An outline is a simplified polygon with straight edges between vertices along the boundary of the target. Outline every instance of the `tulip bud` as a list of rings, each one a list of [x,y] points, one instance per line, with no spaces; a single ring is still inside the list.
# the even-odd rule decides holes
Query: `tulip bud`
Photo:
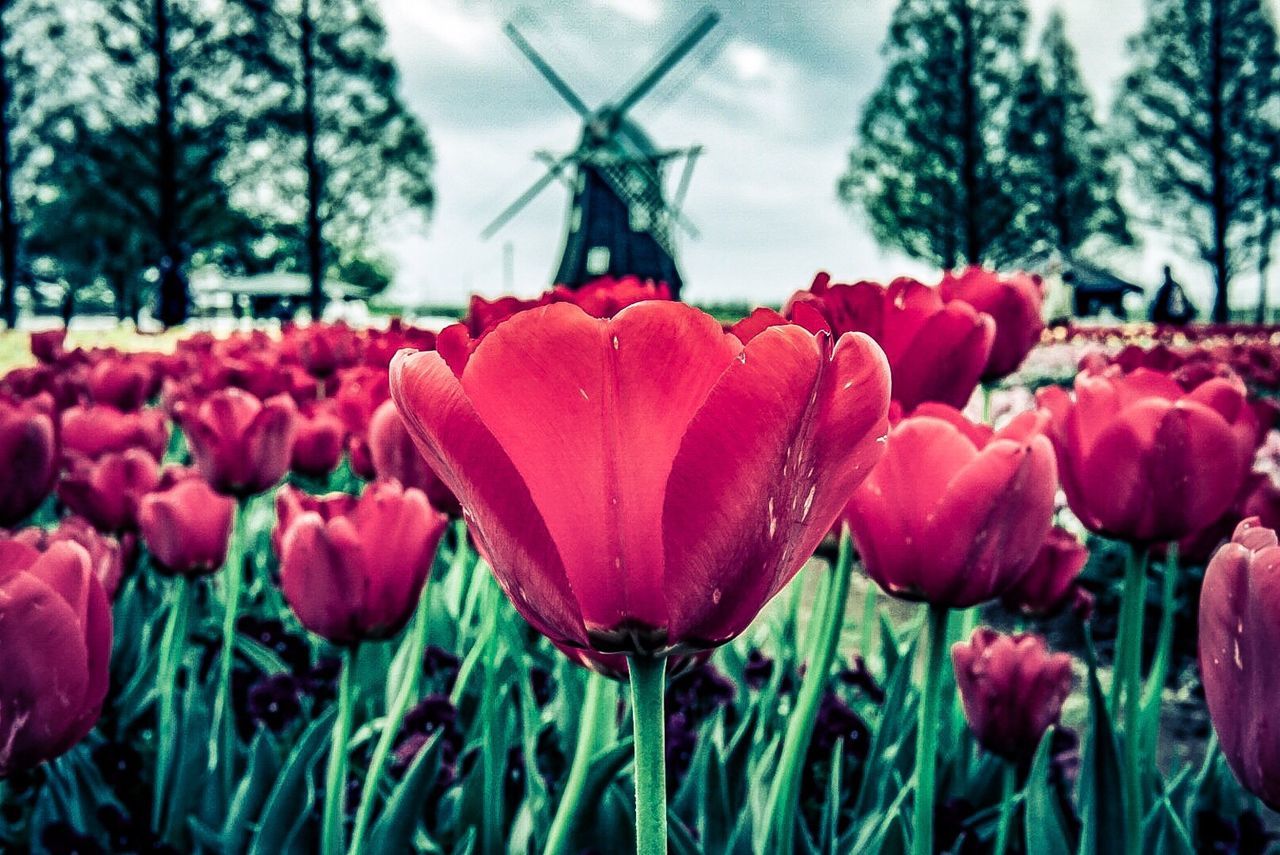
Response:
[[[972,395],[988,363],[997,328],[991,318],[962,301],[945,302],[940,290],[903,277],[886,287],[875,283],[831,284],[827,275],[821,273],[810,290],[794,294],[783,312],[793,322],[815,332],[826,329],[837,335],[849,331],[864,332],[882,346],[892,370],[892,396],[908,413],[927,400],[955,407],[964,407]]]
[[[1058,722],[1062,707],[1072,688],[1072,658],[1065,653],[1050,653],[1043,638],[1030,634],[1004,635],[986,627],[979,627],[968,643],[958,642],[951,648],[956,683],[970,728],[980,743],[988,750],[1013,762],[1023,762],[1033,756],[1046,730]]]
[[[139,355],[102,357],[90,370],[88,380],[90,395],[95,403],[108,405],[123,411],[131,411],[142,407],[157,390],[156,375],[152,364]]]
[[[296,406],[288,396],[279,395],[262,402],[252,394],[236,388],[228,388],[211,394],[196,406],[185,406],[180,409],[180,422],[187,436],[195,466],[206,480],[219,492],[245,498],[263,492],[276,484],[288,472],[298,419]]]
[[[1144,544],[1177,540],[1213,523],[1228,510],[1241,489],[1253,453],[1252,434],[1257,418],[1246,402],[1244,385],[1237,379],[1214,378],[1186,393],[1170,376],[1142,368],[1124,376],[1111,369],[1101,375],[1078,374],[1074,400],[1059,386],[1042,389],[1037,401],[1052,414],[1051,430],[1066,498],[1073,512],[1089,530],[1117,539]]]
[[[304,627],[338,645],[392,637],[408,622],[430,573],[447,518],[430,507],[422,491],[402,488],[394,482],[373,482],[356,502],[344,494],[318,499],[303,496],[288,486],[278,493],[279,519],[276,536],[280,558],[280,577],[283,593]]]
[[[1238,525],[1232,540],[1217,551],[1205,571],[1199,609],[1199,660],[1207,705],[1223,754],[1242,785],[1274,809],[1280,808],[1280,727],[1276,726],[1280,709],[1280,619],[1280,548],[1275,531],[1260,526],[1257,518],[1249,518]]]
[[[998,380],[1015,372],[1039,340],[1044,327],[1042,316],[1043,297],[1040,283],[1029,275],[1020,273],[1005,277],[980,267],[971,267],[957,274],[947,273],[939,286],[945,301],[962,300],[977,311],[989,315],[995,321],[995,338],[983,375],[984,380]]]
[[[32,354],[40,363],[47,364],[55,363],[64,354],[64,347],[67,331],[65,327],[62,327],[38,332],[33,332],[30,337],[30,349]]]
[[[0,526],[9,526],[24,520],[42,504],[52,490],[58,469],[57,433],[51,412],[52,402],[46,396],[16,404],[0,397],[0,464],[5,474],[4,490],[0,490]]]
[[[455,497],[430,468],[409,434],[393,401],[387,400],[375,411],[369,423],[368,447],[376,477],[397,479],[403,486],[421,489],[435,507],[453,516],[460,516],[461,510]]]
[[[0,671],[0,779],[64,754],[90,731],[98,718],[109,684],[108,668],[112,641],[112,624],[108,598],[92,569],[89,555],[78,543],[54,542],[44,554],[21,542],[0,540],[0,644],[5,666]]]
[[[1041,432],[1046,414],[1025,412],[995,434],[949,408],[933,405],[899,423],[889,435],[885,457],[855,493],[847,509],[848,520],[868,574],[891,595],[952,608],[965,608],[998,598],[1018,584],[1031,566],[1050,528],[1057,482],[1052,446]]]
[[[137,525],[138,504],[143,495],[155,489],[160,481],[160,470],[155,458],[140,448],[133,448],[121,453],[107,453],[97,460],[74,456],[66,475],[58,486],[58,496],[68,508],[84,517],[100,530],[106,532],[118,532],[135,529]]]
[[[1006,608],[1037,616],[1049,616],[1074,601],[1075,581],[1089,560],[1089,549],[1073,535],[1058,525],[1050,531],[1027,573],[1002,597]]]
[[[164,490],[147,495],[141,502],[139,517],[140,532],[158,569],[165,573],[192,577],[214,573],[225,563],[234,520],[235,506],[234,500],[213,490],[200,478],[186,477]]]
[[[299,474],[315,478],[325,477],[333,471],[340,459],[343,451],[344,425],[331,409],[315,408],[308,412],[304,411],[298,418],[298,427],[291,454],[291,469]]]
[[[124,412],[106,404],[73,406],[63,412],[61,420],[61,439],[64,452],[77,454],[92,460],[112,452],[121,453],[133,448],[141,448],[158,460],[162,459],[167,448],[169,439],[169,426],[165,414],[157,410],[142,410],[134,412]]]
[[[13,533],[11,538],[44,553],[54,544],[65,541],[77,543],[88,552],[92,571],[101,584],[109,600],[114,599],[123,577],[126,554],[129,550],[116,538],[102,533],[82,517],[73,516],[65,518],[52,530],[32,526]]]

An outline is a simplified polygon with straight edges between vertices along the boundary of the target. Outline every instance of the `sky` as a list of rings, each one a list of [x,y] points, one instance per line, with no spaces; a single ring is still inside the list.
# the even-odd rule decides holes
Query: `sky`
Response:
[[[722,23],[696,52],[631,114],[661,147],[702,146],[684,209],[701,236],[681,239],[678,256],[688,301],[779,303],[824,268],[840,279],[888,279],[905,273],[936,282],[938,272],[875,244],[859,214],[844,207],[835,194],[862,106],[882,75],[880,48],[896,0],[718,1]],[[581,130],[579,119],[502,34],[502,24],[510,19],[590,106],[615,97],[705,4],[694,0],[380,0],[406,103],[425,123],[436,153],[437,208],[425,231],[416,224],[396,224],[385,238],[398,263],[393,296],[408,303],[457,304],[471,293],[504,294],[504,244],[510,244],[515,266],[511,292],[530,296],[547,288],[561,253],[569,191],[554,183],[490,241],[478,237],[492,218],[544,173],[534,152],[564,153],[574,147]],[[1143,23],[1144,0],[1031,0],[1033,44],[1049,10],[1061,6],[1088,85],[1104,111],[1127,65],[1127,40]],[[1148,232],[1142,249],[1111,258],[1116,271],[1154,290],[1167,259],[1202,310],[1209,307],[1209,272],[1201,263],[1174,256],[1160,235]],[[1247,305],[1257,285],[1242,279],[1232,297]]]

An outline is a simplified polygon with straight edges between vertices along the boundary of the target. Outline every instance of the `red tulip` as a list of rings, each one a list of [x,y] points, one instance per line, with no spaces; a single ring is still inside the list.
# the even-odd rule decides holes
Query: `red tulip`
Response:
[[[1006,607],[1032,615],[1048,616],[1065,607],[1072,599],[1076,580],[1089,560],[1089,550],[1078,538],[1060,526],[1055,526],[1050,531],[1027,573],[1002,597]]]
[[[149,359],[141,355],[104,356],[90,369],[88,381],[90,394],[95,403],[109,405],[124,411],[135,410],[143,406],[150,397],[156,393],[158,384],[154,368]]]
[[[976,738],[987,750],[1013,762],[1024,762],[1033,756],[1046,730],[1057,722],[1073,681],[1071,656],[1061,653],[1050,653],[1043,638],[1030,634],[1004,635],[986,627],[979,627],[968,644],[959,641],[951,648],[955,679],[967,720]]]
[[[234,520],[235,506],[234,500],[213,490],[203,479],[186,476],[166,489],[149,494],[142,500],[139,515],[140,533],[158,569],[171,575],[197,576],[215,573],[225,562]]]
[[[430,507],[422,491],[402,488],[394,482],[375,482],[367,487],[358,502],[341,493],[332,500],[303,498],[289,486],[278,493],[280,574],[282,591],[304,628],[338,645],[392,637],[403,628],[412,614],[431,571],[437,548],[448,519]],[[296,501],[293,511],[284,507]]]
[[[101,584],[108,599],[114,599],[123,577],[126,547],[114,537],[103,534],[82,517],[70,516],[60,521],[57,528],[50,530],[32,526],[13,533],[11,538],[44,553],[54,544],[67,541],[76,543],[83,547],[89,555],[91,567],[95,576]]]
[[[158,460],[163,458],[169,442],[169,427],[165,414],[157,410],[144,410],[133,412],[124,412],[108,405],[95,404],[84,406],[74,406],[63,412],[61,419],[61,438],[64,451],[76,453],[86,458],[95,459],[112,452],[123,452],[132,448],[141,448]]]
[[[397,479],[403,486],[419,488],[427,495],[433,506],[453,516],[459,516],[461,511],[456,498],[430,468],[408,432],[394,402],[388,400],[376,410],[369,424],[368,448],[372,467],[377,477]]]
[[[995,339],[983,375],[983,380],[998,380],[1015,372],[1039,341],[1044,327],[1042,316],[1043,293],[1040,283],[1029,275],[1018,273],[1005,277],[979,267],[971,267],[956,274],[948,273],[943,277],[940,288],[945,301],[962,300],[978,311],[992,317],[995,323]]]
[[[576,306],[558,304],[521,313],[496,327],[473,347],[459,325],[438,337],[439,352],[399,353],[390,367],[393,398],[430,465],[457,497],[501,585],[526,620],[556,643],[599,651],[662,654],[714,648],[740,633],[810,556],[854,488],[880,456],[888,403],[888,368],[878,347],[866,336],[843,336],[837,343],[789,324],[765,330],[745,344],[706,315],[680,303],[653,301],[634,304],[609,320],[592,318]]]
[[[112,641],[111,615],[108,598],[91,567],[89,554],[77,543],[54,542],[44,554],[21,542],[0,540],[0,646],[5,662],[0,674],[0,779],[64,754],[90,731],[98,718],[109,684],[108,666]]]
[[[954,608],[965,608],[1000,597],[1018,584],[1029,570],[1050,528],[1057,484],[1052,445],[1041,432],[1048,414],[1025,412],[997,433],[966,420],[959,412],[933,404],[920,414],[903,420],[891,432],[885,457],[853,496],[847,516],[868,574],[891,595]]]
[[[1208,710],[1225,758],[1242,785],[1274,809],[1280,807],[1280,664],[1276,651],[1280,644],[1280,548],[1275,531],[1260,526],[1254,517],[1239,524],[1231,542],[1219,549],[1205,570],[1199,612],[1199,661]]]
[[[156,488],[160,480],[160,470],[155,458],[139,447],[119,453],[109,453],[96,460],[75,456],[71,461],[68,472],[58,486],[58,494],[63,503],[74,512],[83,516],[102,532],[117,532],[134,529],[137,525],[138,504],[142,496]]]
[[[297,407],[289,397],[280,395],[263,402],[248,392],[232,388],[210,394],[197,406],[188,406],[180,409],[180,423],[185,431],[195,465],[205,479],[219,492],[242,497],[261,493],[278,483],[288,470],[298,421]]]
[[[968,402],[985,370],[995,335],[995,322],[962,301],[945,303],[940,292],[911,279],[898,279],[887,287],[873,283],[831,284],[827,275],[819,274],[810,290],[793,295],[784,312],[792,321],[812,330],[829,329],[836,334],[852,331],[866,332],[882,346],[892,369],[892,396],[908,413],[927,400],[962,408]]]
[[[49,364],[57,362],[64,352],[64,347],[67,331],[64,327],[38,332],[33,332],[30,337],[30,349],[32,354],[40,363]]]
[[[1252,413],[1246,402],[1244,386],[1237,380],[1215,378],[1187,393],[1167,375],[1140,368],[1131,374],[1077,375],[1074,400],[1059,386],[1041,390],[1037,400],[1052,413],[1052,432],[1066,497],[1073,512],[1091,531],[1139,544],[1176,540],[1211,524],[1228,510],[1241,488],[1253,451],[1250,437]]]
[[[14,404],[0,395],[0,465],[4,472],[4,489],[0,491],[0,526],[10,526],[23,520],[36,510],[52,491],[58,470],[57,433],[52,413],[52,400],[44,396]]]
[[[327,477],[336,467],[342,456],[345,434],[344,425],[331,408],[314,407],[300,413],[297,422],[297,432],[293,443],[291,457],[291,469],[299,474],[315,478]]]

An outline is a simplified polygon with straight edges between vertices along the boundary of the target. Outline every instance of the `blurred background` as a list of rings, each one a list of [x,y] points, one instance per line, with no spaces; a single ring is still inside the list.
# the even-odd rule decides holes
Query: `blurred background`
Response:
[[[697,0],[573,0],[511,3],[452,0],[8,0],[0,6],[4,88],[0,93],[0,312],[7,323],[37,326],[70,317],[104,325],[131,318],[146,330],[196,317],[285,316],[317,307],[329,315],[456,314],[471,294],[539,294],[555,279],[573,221],[574,153],[589,126],[529,58],[536,55],[591,109],[621,100],[661,64],[659,77],[625,114],[659,152],[684,152],[659,174],[673,221],[670,238],[687,299],[704,305],[777,304],[822,268],[843,279],[921,276],[969,263],[1025,268],[1077,286],[1075,310],[1146,316],[1162,285],[1173,281],[1200,319],[1270,320],[1280,293],[1271,259],[1280,212],[1280,55],[1271,0],[861,0],[807,3],[721,2],[715,25],[675,57],[669,51],[706,10]],[[481,235],[527,189],[541,190],[486,237]]]

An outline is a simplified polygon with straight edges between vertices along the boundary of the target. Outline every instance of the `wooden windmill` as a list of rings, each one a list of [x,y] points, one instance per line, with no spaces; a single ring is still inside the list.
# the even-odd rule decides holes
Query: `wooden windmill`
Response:
[[[575,288],[599,276],[634,276],[666,283],[677,299],[682,282],[676,258],[676,228],[696,237],[697,231],[681,211],[700,146],[661,150],[627,114],[697,47],[719,22],[719,15],[709,8],[695,17],[622,95],[592,110],[510,22],[503,27],[509,39],[584,122],[578,147],[565,155],[536,154],[548,170],[490,223],[481,235],[487,239],[499,230],[549,185],[560,179],[571,189],[572,198],[567,217],[563,256],[553,282]],[[668,202],[664,181],[675,163],[682,166],[676,189]]]

